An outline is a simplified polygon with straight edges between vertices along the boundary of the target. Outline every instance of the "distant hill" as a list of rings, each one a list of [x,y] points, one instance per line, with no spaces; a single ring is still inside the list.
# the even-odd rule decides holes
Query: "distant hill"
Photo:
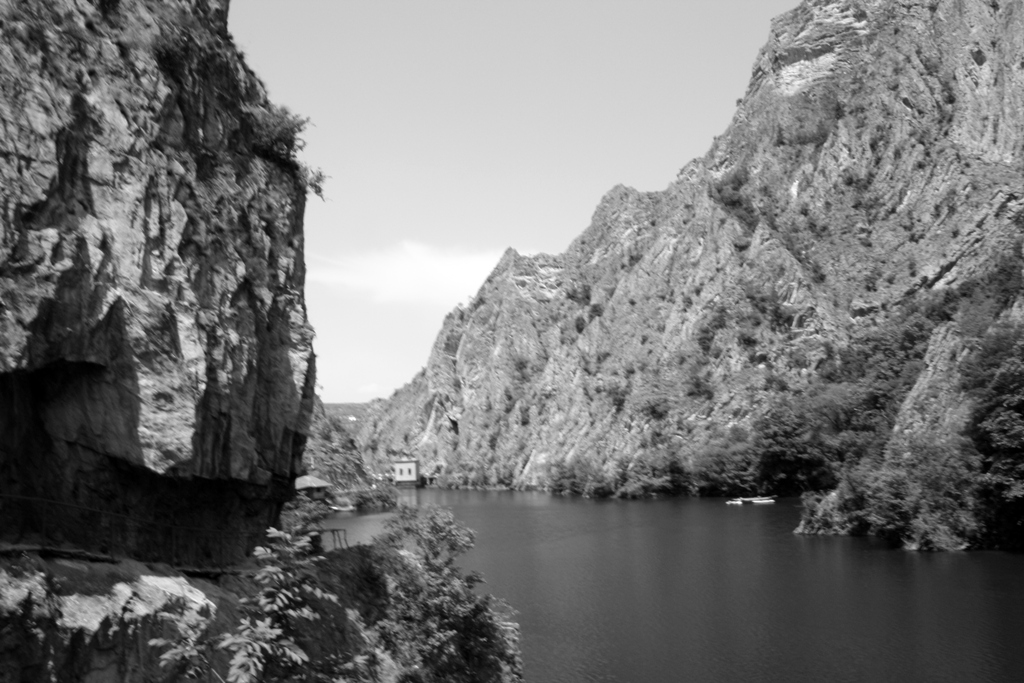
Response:
[[[370,403],[323,403],[323,409],[328,416],[339,418],[355,428],[360,427],[367,415]]]
[[[377,460],[371,455],[366,457],[358,451],[354,439],[364,420],[368,404],[358,403],[340,403],[324,404],[318,398],[314,407],[311,427],[304,454],[304,464],[309,473],[325,479],[342,488],[360,487],[370,481],[380,468],[373,464]]]

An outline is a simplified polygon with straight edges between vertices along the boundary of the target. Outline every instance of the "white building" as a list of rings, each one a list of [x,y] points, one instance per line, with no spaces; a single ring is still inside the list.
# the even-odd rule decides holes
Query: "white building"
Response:
[[[393,463],[393,476],[395,485],[411,485],[416,486],[419,482],[419,469],[417,460],[398,460]]]

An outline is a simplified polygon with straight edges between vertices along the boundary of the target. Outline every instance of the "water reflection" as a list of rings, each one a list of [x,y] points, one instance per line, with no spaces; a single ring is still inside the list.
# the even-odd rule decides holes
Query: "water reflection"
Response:
[[[532,493],[411,490],[402,491],[409,504],[445,506],[477,533],[477,544],[462,564],[485,574],[490,591],[508,600],[519,612],[527,680],[535,682],[603,681],[627,683],[634,681],[1020,681],[1024,670],[1024,581],[1024,556],[999,553],[918,554],[894,550],[866,539],[804,537],[791,534],[800,514],[795,500],[768,506],[726,506],[720,500],[592,501]],[[381,531],[387,513],[331,520],[348,529],[351,544]]]

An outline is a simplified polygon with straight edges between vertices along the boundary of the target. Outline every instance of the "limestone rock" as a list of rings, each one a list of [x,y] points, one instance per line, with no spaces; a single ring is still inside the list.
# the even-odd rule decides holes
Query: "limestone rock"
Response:
[[[20,0],[0,4],[0,435],[0,493],[47,498],[154,520],[246,533],[266,527],[275,517],[299,466],[314,393],[313,333],[305,314],[303,246],[304,172],[293,157],[297,120],[267,101],[266,92],[226,33],[227,0],[121,0],[94,2]]]
[[[36,681],[86,681],[100,683],[135,680],[174,681],[176,671],[160,667],[160,649],[148,646],[151,638],[177,639],[178,633],[165,617],[173,615],[178,622],[215,633],[234,625],[238,618],[239,598],[208,581],[193,579],[130,561],[110,564],[67,559],[43,560],[37,556],[23,555],[21,559],[0,561],[0,620],[6,637],[0,642],[0,674],[5,680]],[[215,663],[222,672],[226,668],[228,656],[214,652]]]
[[[508,251],[471,303],[447,316],[424,371],[371,411],[358,441],[380,458],[399,453],[419,456],[427,474],[441,473],[457,484],[546,486],[560,467],[583,465],[608,479],[654,453],[665,453],[693,470],[705,465],[713,446],[739,442],[782,391],[799,391],[853,334],[876,325],[890,312],[984,279],[1008,255],[1019,265],[1024,208],[1024,19],[1020,3],[975,0],[809,0],[775,20],[733,121],[704,157],[690,162],[664,191],[645,193],[617,186],[603,198],[588,229],[562,255],[526,257]],[[964,349],[960,318],[935,328],[924,372],[897,419],[897,430],[960,430],[966,415],[958,397],[955,360]]]

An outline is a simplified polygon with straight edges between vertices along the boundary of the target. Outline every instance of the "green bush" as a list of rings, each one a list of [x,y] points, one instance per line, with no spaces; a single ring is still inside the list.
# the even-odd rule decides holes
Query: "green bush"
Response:
[[[868,333],[830,362],[822,373],[823,383],[811,397],[808,424],[819,426],[806,432],[802,442],[822,448],[839,474],[839,485],[833,494],[808,498],[800,529],[812,532],[826,530],[877,535],[907,547],[923,549],[974,547],[1024,548],[1024,435],[1024,330],[1014,326],[992,326],[961,367],[962,386],[976,405],[963,439],[902,439],[890,442],[892,424],[901,401],[916,380],[935,316],[959,300],[945,295],[946,302],[929,302],[923,313],[910,313]]]
[[[591,286],[587,283],[578,284],[574,283],[567,291],[566,295],[568,299],[580,305],[587,305],[590,303],[591,295]]]
[[[178,84],[184,93],[207,88],[217,96],[223,109],[238,111],[241,127],[240,135],[234,138],[235,151],[248,151],[291,169],[302,192],[312,193],[323,199],[323,188],[326,178],[322,170],[311,168],[298,160],[297,156],[304,146],[301,134],[310,121],[294,114],[286,108],[266,101],[262,87],[244,64],[242,57],[230,39],[213,31],[189,11],[164,7],[161,32],[154,41],[153,50],[158,66],[167,77]],[[184,132],[192,148],[207,144],[198,132],[200,127],[194,124],[203,114],[189,98],[181,98],[186,120],[194,123]],[[227,160],[224,149],[205,149],[204,153],[210,158]]]
[[[759,326],[766,318],[774,331],[783,331],[789,327],[789,321],[783,307],[782,298],[774,285],[764,287],[748,280],[743,286],[744,293],[753,310],[745,316],[746,321],[754,326]]]
[[[398,503],[398,492],[397,488],[390,486],[378,485],[377,488],[365,489],[357,491],[353,497],[353,504],[359,511],[379,510],[394,509]]]
[[[703,373],[694,368],[687,380],[686,389],[686,396],[697,398],[704,400],[712,400],[714,397],[714,390],[707,376]]]
[[[757,461],[747,443],[727,444],[720,442],[712,442],[700,455],[695,458],[692,470],[690,490],[702,496],[749,495],[758,491],[757,474]]]
[[[720,178],[722,179],[710,189],[711,196],[722,204],[724,208],[741,222],[747,230],[753,231],[758,222],[758,211],[744,188],[748,185],[750,179],[749,172],[746,167],[740,167]]]
[[[614,482],[609,481],[599,466],[587,457],[578,457],[570,462],[560,461],[550,466],[548,480],[549,489],[552,493],[566,495],[571,494],[589,497],[607,497],[613,495],[615,491]]]
[[[306,443],[304,461],[312,473],[331,482],[344,489],[361,488],[371,479],[371,474],[363,455],[356,444],[348,422],[340,416],[327,414],[319,405],[315,410],[310,435]]]
[[[294,681],[368,683],[384,680],[423,681],[427,683],[515,683],[523,679],[518,627],[511,619],[511,611],[500,601],[474,590],[481,580],[474,574],[465,575],[454,562],[473,545],[472,532],[456,522],[449,511],[433,509],[420,513],[406,507],[387,525],[384,535],[373,544],[319,556],[306,538],[270,529],[270,543],[255,554],[259,567],[251,582],[240,580],[236,589],[247,590],[239,622],[223,634],[211,633],[209,617],[200,623],[173,605],[162,614],[174,636],[150,640],[150,646],[162,649],[161,664],[179,680],[186,679],[252,683],[259,681]],[[230,665],[226,666],[218,652],[229,655]]]
[[[758,488],[784,495],[823,490],[835,486],[861,462],[880,462],[900,406],[923,368],[923,360],[934,323],[921,314],[915,312],[897,315],[877,327],[868,328],[853,338],[847,347],[829,357],[823,365],[815,382],[803,393],[777,395],[771,407],[755,424],[755,437],[750,449],[758,461]],[[841,507],[849,510],[850,501],[845,501]],[[849,493],[854,489],[848,486],[842,490]]]
[[[1015,325],[998,325],[989,331],[963,368],[963,386],[976,402],[966,433],[981,459],[978,485],[979,511],[984,545],[1024,550],[1024,327]]]
[[[281,526],[286,532],[297,535],[305,534],[321,527],[322,521],[328,517],[332,512],[328,504],[324,501],[311,499],[303,493],[299,492],[295,497],[284,505],[281,514]]]
[[[305,146],[300,136],[310,120],[294,114],[284,106],[278,106],[271,103],[261,105],[247,105],[242,108],[250,135],[250,143],[254,151],[265,158],[287,164],[295,164],[297,160],[296,155]]]
[[[337,603],[337,596],[322,589],[314,565],[323,558],[313,553],[310,536],[296,536],[274,529],[268,529],[268,546],[256,548],[255,554],[259,567],[254,575],[255,593],[241,600],[242,612],[240,621],[232,630],[214,637],[202,627],[187,621],[173,610],[161,613],[161,617],[170,623],[177,634],[177,638],[156,638],[149,641],[150,647],[167,648],[160,657],[161,666],[176,671],[183,677],[209,680],[211,675],[221,676],[212,667],[214,648],[230,653],[230,663],[226,678],[227,683],[254,683],[265,680],[293,680],[310,662],[309,655],[295,640],[305,623],[320,620],[320,613],[311,608],[311,601]]]
[[[948,550],[965,548],[977,533],[978,525],[975,513],[975,489],[977,459],[970,456],[961,442],[916,441],[895,448],[902,453],[890,458],[865,479],[865,519],[872,534],[886,538],[910,548],[925,550]]]
[[[659,393],[647,397],[640,406],[640,412],[646,417],[652,420],[662,420],[669,416],[671,409],[671,401],[667,395]]]
[[[704,323],[696,330],[695,340],[702,352],[708,355],[718,332],[727,326],[729,318],[727,312],[722,308],[716,308],[707,318]]]
[[[635,499],[663,495],[677,495],[691,491],[692,485],[691,478],[678,458],[663,448],[656,448],[643,451],[631,462],[620,461],[614,485],[614,497]]]
[[[757,480],[759,489],[783,495],[793,495],[813,490],[822,490],[834,486],[836,482],[833,463],[834,455],[823,440],[808,432],[809,422],[808,417],[814,415],[805,404],[783,400],[777,403],[753,425],[756,435],[751,449],[757,458]]]
[[[870,470],[864,467],[865,463],[859,463],[842,475],[835,489],[827,493],[807,492],[801,495],[802,507],[801,522],[796,532],[812,534],[820,533],[850,535],[864,535],[870,532],[870,525],[865,518],[866,502],[864,481]]]
[[[630,383],[626,380],[620,380],[609,384],[606,389],[608,395],[617,414],[621,412],[625,405],[631,390]]]
[[[433,508],[420,513],[411,508],[402,508],[397,516],[389,522],[385,534],[377,543],[386,552],[381,555],[388,577],[389,595],[385,616],[375,625],[381,642],[406,669],[406,680],[453,683],[511,682],[521,681],[522,673],[518,626],[510,620],[510,609],[491,595],[473,591],[482,580],[475,574],[464,574],[455,563],[458,557],[473,547],[473,533],[457,522],[450,511]],[[403,549],[412,553],[412,558],[397,552]]]

